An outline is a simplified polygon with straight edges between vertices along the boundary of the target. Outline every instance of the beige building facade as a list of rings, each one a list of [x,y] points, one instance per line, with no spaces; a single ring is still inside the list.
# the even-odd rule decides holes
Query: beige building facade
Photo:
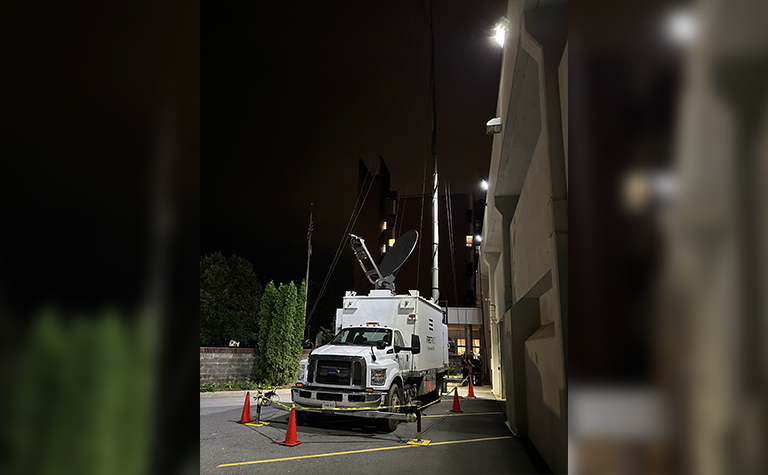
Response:
[[[508,428],[517,436],[529,438],[554,473],[566,473],[568,460],[567,433],[568,402],[567,383],[568,288],[567,284],[568,232],[568,134],[568,5],[562,1],[529,1],[509,0],[506,18],[509,22],[504,51],[496,117],[501,119],[501,131],[494,135],[481,247],[479,273],[482,289],[485,352],[489,355],[488,370],[494,394],[504,402]]]

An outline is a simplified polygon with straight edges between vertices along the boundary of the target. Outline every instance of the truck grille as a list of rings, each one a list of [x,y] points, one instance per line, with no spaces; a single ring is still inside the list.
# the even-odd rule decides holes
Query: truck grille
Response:
[[[350,385],[351,361],[326,361],[320,360],[317,365],[316,382],[325,384]]]
[[[364,384],[365,366],[364,358],[357,357],[327,356],[313,359],[310,355],[309,370],[309,379],[310,383],[328,384],[346,386],[361,386]]]

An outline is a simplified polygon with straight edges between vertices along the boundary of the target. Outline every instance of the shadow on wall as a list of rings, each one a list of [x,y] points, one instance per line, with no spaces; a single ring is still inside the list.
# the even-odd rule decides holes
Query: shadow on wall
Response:
[[[556,408],[559,414],[550,407],[552,394],[545,394],[545,385],[539,367],[552,368],[556,363],[550,353],[534,350],[526,344],[525,361],[526,393],[528,421],[528,437],[533,444],[548,464],[554,473],[567,473],[568,469],[567,418],[564,388],[560,387],[557,391]],[[550,379],[547,385],[552,389],[552,384],[558,384]],[[551,344],[556,345],[555,339],[551,337]],[[531,359],[531,353],[537,361]]]

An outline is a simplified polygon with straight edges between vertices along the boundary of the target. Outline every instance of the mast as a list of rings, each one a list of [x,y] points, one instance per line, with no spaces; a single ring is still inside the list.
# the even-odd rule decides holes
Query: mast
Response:
[[[311,241],[313,229],[313,217],[312,213],[313,203],[311,203],[310,221],[307,234],[308,246],[308,250],[307,265],[305,281],[306,283],[305,287],[306,291],[304,308],[305,314],[305,332],[306,338],[309,338],[309,330],[307,326],[308,318],[307,310],[308,296],[310,261],[312,250]]]
[[[437,303],[440,294],[439,289],[438,249],[439,245],[438,210],[438,183],[437,150],[436,151],[437,139],[437,115],[436,102],[435,79],[435,50],[434,31],[433,8],[433,1],[430,0],[430,26],[431,48],[431,63],[430,84],[432,96],[432,115],[433,121],[431,147],[434,171],[433,176],[432,211],[432,266],[431,271],[432,289],[432,298]]]

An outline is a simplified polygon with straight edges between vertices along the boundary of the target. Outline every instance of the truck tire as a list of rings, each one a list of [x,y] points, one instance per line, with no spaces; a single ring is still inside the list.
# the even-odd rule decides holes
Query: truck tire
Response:
[[[400,408],[394,408],[393,406],[403,405],[404,401],[403,392],[397,383],[393,383],[387,394],[386,412],[402,412]],[[385,432],[391,432],[395,431],[399,423],[399,420],[387,419],[376,419],[378,429]]]

